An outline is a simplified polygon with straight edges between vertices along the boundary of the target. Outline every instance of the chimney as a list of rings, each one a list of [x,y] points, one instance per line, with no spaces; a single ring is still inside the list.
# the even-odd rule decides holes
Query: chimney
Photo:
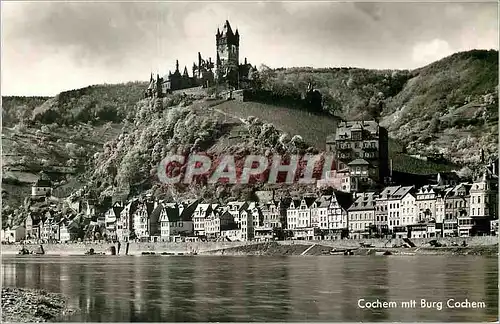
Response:
[[[245,56],[244,63],[246,66],[247,64],[247,58]]]

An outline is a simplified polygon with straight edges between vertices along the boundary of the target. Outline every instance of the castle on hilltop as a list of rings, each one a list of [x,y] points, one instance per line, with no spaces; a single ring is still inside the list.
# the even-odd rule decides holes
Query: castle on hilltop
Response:
[[[227,19],[223,27],[222,32],[218,27],[216,35],[216,63],[212,62],[211,56],[208,60],[203,59],[200,52],[198,54],[198,63],[193,63],[192,72],[192,76],[189,75],[186,65],[181,75],[178,60],[176,62],[176,70],[161,78],[158,73],[155,79],[151,73],[149,85],[145,93],[145,97],[149,98],[158,97],[162,97],[173,91],[194,87],[202,86],[206,88],[216,84],[228,86],[230,88],[239,89],[249,87],[257,70],[256,66],[250,65],[245,57],[243,65],[239,61],[239,46],[240,36],[237,28],[234,33]],[[215,67],[215,74],[213,70]]]

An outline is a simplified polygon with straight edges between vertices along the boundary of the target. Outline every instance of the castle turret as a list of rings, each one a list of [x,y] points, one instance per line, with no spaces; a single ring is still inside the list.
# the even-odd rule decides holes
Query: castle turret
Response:
[[[221,79],[233,86],[237,86],[238,82],[239,52],[239,32],[234,34],[228,20],[226,20],[221,34],[218,29],[216,37],[217,56],[216,65],[216,72],[217,78]]]

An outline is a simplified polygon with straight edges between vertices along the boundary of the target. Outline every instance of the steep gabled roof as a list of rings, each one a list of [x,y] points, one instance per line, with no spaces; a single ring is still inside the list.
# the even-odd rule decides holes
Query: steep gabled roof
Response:
[[[338,203],[342,208],[346,210],[352,205],[353,201],[353,199],[352,194],[339,191],[337,191],[333,193]]]
[[[305,202],[307,207],[310,208],[316,200],[316,198],[314,197],[305,197],[303,198]]]
[[[150,222],[151,224],[158,223],[160,220],[160,216],[163,209],[165,207],[160,203],[151,213],[149,217],[150,218]]]
[[[181,220],[184,221],[192,221],[193,215],[198,205],[198,201],[195,201],[182,210],[180,217]]]

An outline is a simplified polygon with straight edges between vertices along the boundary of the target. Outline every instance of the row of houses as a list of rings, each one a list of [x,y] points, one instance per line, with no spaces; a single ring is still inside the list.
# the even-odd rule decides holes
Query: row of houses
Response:
[[[306,239],[330,239],[382,237],[435,237],[485,235],[496,234],[498,225],[497,215],[498,201],[498,177],[494,169],[486,168],[482,176],[470,183],[439,176],[435,185],[413,186],[388,186],[377,192],[350,193],[335,191],[329,195],[306,194],[302,197],[283,197],[276,199],[273,194],[257,202],[235,201],[223,204],[206,203],[196,200],[187,200],[174,203],[158,200],[150,196],[124,202],[118,201],[100,217],[95,216],[94,205],[77,203],[71,207],[85,218],[68,220],[63,214],[47,212],[43,216],[30,214],[22,225],[2,229],[2,241],[36,240],[66,242],[75,240],[85,234],[90,238],[96,237],[125,242],[134,240],[155,242],[163,241],[210,240],[229,240],[233,241],[266,240],[281,238]]]
[[[496,233],[498,192],[498,177],[487,170],[481,177],[472,183],[455,183],[448,181],[440,181],[435,185],[428,185],[417,188],[413,186],[389,186],[379,192],[347,193],[336,191],[329,195],[305,195],[299,198],[291,198],[269,199],[258,202],[233,201],[226,204],[210,204],[197,201],[186,201],[175,203],[157,201],[152,197],[132,200],[125,204],[118,202],[106,213],[104,219],[107,237],[121,241],[134,240],[150,241],[205,240],[221,239],[247,241],[252,240],[268,240],[278,238],[281,232],[286,237],[297,239],[332,239],[351,238],[355,239],[379,236],[412,237],[431,237],[485,235]]]
[[[0,231],[0,238],[2,242],[7,242],[11,243],[23,241],[31,241],[36,242],[40,241],[49,242],[59,242],[63,243],[72,241],[76,239],[79,234],[74,222],[77,219],[71,220],[67,218],[47,212],[43,217],[36,217],[33,215],[28,215],[23,224],[19,225],[10,226]]]

